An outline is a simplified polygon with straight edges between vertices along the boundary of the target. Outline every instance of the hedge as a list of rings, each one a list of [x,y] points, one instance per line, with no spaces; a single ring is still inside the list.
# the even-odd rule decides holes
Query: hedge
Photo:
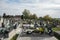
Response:
[[[18,36],[18,34],[14,35],[11,39],[12,40],[16,40]]]
[[[55,32],[54,31],[54,36],[59,40],[60,40],[60,34],[59,34]]]

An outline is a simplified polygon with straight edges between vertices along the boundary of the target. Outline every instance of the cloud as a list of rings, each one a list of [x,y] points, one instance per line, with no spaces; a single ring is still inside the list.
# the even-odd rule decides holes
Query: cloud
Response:
[[[60,2],[59,0],[4,0],[0,0],[0,15],[2,15],[5,11],[6,14],[15,15],[20,14],[18,15],[22,14],[23,10],[26,9],[30,10],[31,13],[34,13],[38,15],[36,16],[44,16],[48,14],[49,15],[52,17],[60,17],[59,15],[60,11],[60,3],[59,5],[58,1]],[[57,15],[57,13],[58,13],[58,14]]]
[[[36,0],[9,0],[5,2],[9,3],[36,3],[38,1]]]

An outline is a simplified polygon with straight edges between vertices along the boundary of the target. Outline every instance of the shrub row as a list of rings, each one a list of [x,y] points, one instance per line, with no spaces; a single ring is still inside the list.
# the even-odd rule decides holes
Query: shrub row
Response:
[[[54,31],[54,36],[59,40],[60,40],[60,34],[59,34],[55,32]]]
[[[18,34],[14,35],[11,39],[12,40],[16,40],[18,36]]]

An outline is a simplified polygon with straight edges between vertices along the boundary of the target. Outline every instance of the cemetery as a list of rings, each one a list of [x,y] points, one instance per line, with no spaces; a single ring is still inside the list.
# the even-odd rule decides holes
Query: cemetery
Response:
[[[25,14],[21,15],[12,16],[12,15],[6,15],[6,14],[3,14],[3,16],[2,17],[0,17],[0,34],[1,35],[0,38],[9,38],[9,34],[12,30],[16,30],[18,28],[18,25],[20,25],[20,27],[19,28],[22,28],[22,35],[23,33],[31,35],[31,34],[36,34],[37,35],[37,34],[40,34],[40,35],[47,34],[47,35],[54,36],[54,32],[57,31],[58,28],[60,28],[60,21],[49,17],[47,14],[45,17],[39,17],[39,19],[35,15],[34,16],[32,15],[33,17],[30,17],[31,15],[29,16]],[[18,32],[17,34],[19,34]],[[59,31],[60,29],[58,31]],[[28,18],[29,17],[29,18]]]

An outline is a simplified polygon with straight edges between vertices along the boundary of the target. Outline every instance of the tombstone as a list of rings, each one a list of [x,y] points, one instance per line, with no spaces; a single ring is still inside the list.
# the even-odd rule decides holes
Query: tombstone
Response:
[[[48,29],[48,33],[49,35],[52,34],[52,28],[50,23],[47,28]]]
[[[15,30],[17,28],[17,24],[15,24],[14,27]]]
[[[6,29],[4,34],[7,39],[8,37],[8,33],[9,33]]]
[[[40,27],[44,27],[44,25],[43,21],[40,21]]]
[[[35,28],[38,27],[37,22],[35,22],[34,26]]]
[[[3,22],[2,24],[2,28],[6,27],[5,26]]]

